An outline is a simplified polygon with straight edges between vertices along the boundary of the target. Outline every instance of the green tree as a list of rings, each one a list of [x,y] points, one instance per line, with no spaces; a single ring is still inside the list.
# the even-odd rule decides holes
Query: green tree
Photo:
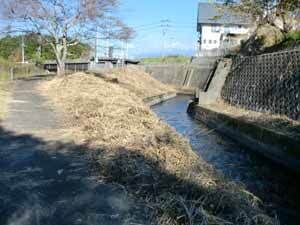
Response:
[[[55,60],[55,55],[50,45],[46,43],[40,43],[39,41],[41,39],[38,34],[31,33],[24,36],[25,48],[25,52],[26,60],[30,61],[51,60]],[[22,36],[11,36],[9,35],[0,39],[0,57],[1,57],[7,60],[10,59],[13,61],[19,61],[17,55],[21,53]],[[68,52],[67,59],[77,59],[88,56],[91,49],[89,45],[79,42],[78,44],[70,47]],[[40,48],[40,56],[38,53]]]

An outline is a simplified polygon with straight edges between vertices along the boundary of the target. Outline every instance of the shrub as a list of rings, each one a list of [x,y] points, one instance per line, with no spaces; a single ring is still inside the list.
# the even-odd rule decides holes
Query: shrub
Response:
[[[289,41],[299,41],[300,39],[300,30],[296,31],[293,31],[287,34],[286,40]]]

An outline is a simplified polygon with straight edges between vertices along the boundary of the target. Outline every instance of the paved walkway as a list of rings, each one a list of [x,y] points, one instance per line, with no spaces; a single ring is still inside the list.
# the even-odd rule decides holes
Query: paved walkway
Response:
[[[87,154],[84,153],[85,147],[73,145],[62,138],[62,130],[58,122],[57,114],[46,105],[46,101],[39,95],[36,89],[37,80],[25,81],[16,81],[12,100],[10,104],[8,117],[0,125],[0,225],[7,225],[78,225],[85,224],[90,225],[99,224],[103,225],[118,224],[140,224],[134,212],[136,207],[121,187],[114,185],[110,185],[99,182],[99,178],[93,175]]]
[[[7,117],[3,122],[3,126],[8,129],[15,132],[24,132],[31,133],[34,131],[59,129],[58,119],[55,114],[50,108],[45,105],[45,99],[39,95],[35,89],[36,84],[40,80],[29,80],[27,81],[23,80],[21,81],[16,81],[14,88],[12,101],[10,103],[9,110],[10,112]]]

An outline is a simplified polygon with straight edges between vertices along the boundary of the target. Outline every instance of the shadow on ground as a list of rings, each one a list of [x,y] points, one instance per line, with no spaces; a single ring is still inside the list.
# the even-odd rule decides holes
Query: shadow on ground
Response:
[[[84,146],[77,146],[71,143],[51,142],[47,142],[39,138],[29,135],[18,135],[0,127],[0,187],[0,224],[14,225],[57,224],[63,225],[82,224],[123,224],[127,221],[133,220],[135,223],[144,220],[142,212],[136,217],[137,208],[140,206],[129,198],[126,191],[120,186],[112,184],[104,184],[92,171],[89,164],[88,155],[84,151],[91,150]]]
[[[259,209],[250,205],[250,201],[240,195],[230,187],[211,188],[203,187],[170,174],[154,160],[121,147],[112,157],[103,158],[108,150],[100,149],[93,149],[86,146],[79,146],[72,143],[66,143],[54,141],[48,141],[29,135],[19,135],[10,131],[0,128],[0,187],[0,224],[9,225],[47,225],[58,224],[62,225],[125,224],[191,224],[225,224],[229,221],[241,224],[264,224],[265,217],[254,217],[262,213]],[[239,218],[241,212],[243,216]]]

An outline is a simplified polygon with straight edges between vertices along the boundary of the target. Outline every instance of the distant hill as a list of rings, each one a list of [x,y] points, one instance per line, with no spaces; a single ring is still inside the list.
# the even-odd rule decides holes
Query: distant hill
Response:
[[[24,35],[25,53],[25,60],[28,61],[47,60],[51,60],[56,59],[49,44],[42,44],[41,51],[41,55],[40,60],[38,56],[39,42],[39,36],[36,34],[30,34]],[[21,61],[21,53],[22,35],[18,36],[7,36],[0,39],[0,58],[2,58],[10,61],[17,62]],[[91,49],[89,45],[83,43],[79,43],[78,45],[70,47],[69,52],[68,59],[76,59],[84,57],[88,57]]]

